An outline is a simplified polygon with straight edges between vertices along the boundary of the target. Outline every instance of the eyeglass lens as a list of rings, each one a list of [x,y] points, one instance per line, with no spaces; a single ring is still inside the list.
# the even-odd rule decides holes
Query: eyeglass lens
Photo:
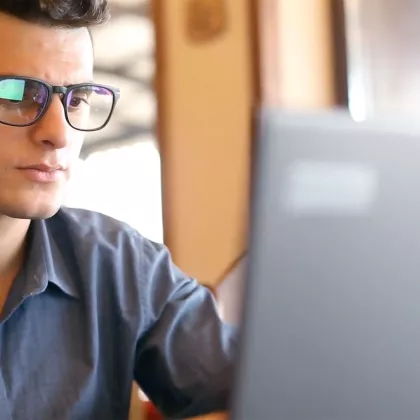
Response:
[[[33,123],[43,111],[47,103],[49,95],[49,91],[46,85],[41,82],[30,80],[9,78],[11,79],[0,79],[0,122],[18,126],[24,126]],[[113,92],[107,88],[90,84],[72,87],[67,93],[65,104],[65,109],[67,116],[67,120],[72,127],[79,130],[93,130],[101,128],[105,125],[112,111],[114,100]]]

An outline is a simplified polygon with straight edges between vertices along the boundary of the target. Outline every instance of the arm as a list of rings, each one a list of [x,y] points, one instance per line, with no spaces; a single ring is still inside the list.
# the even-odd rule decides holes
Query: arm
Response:
[[[144,298],[143,306],[151,318],[150,327],[145,335],[139,338],[136,355],[135,378],[144,391],[162,413],[169,417],[184,418],[202,415],[212,412],[227,410],[228,406],[233,374],[233,365],[237,340],[237,331],[232,327],[224,324],[218,314],[213,296],[207,289],[185,275],[173,264],[166,248],[144,241],[144,254],[146,258],[145,282],[142,294]]]

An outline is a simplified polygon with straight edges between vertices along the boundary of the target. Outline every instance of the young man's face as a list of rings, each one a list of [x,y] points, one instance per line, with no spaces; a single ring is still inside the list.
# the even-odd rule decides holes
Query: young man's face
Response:
[[[73,129],[66,121],[63,105],[58,94],[54,94],[48,109],[41,119],[33,125],[22,127],[9,126],[0,123],[0,214],[11,217],[33,219],[50,217],[56,213],[64,200],[71,171],[78,158],[85,133]],[[91,40],[87,29],[58,29],[40,26],[22,21],[0,13],[0,77],[13,75],[40,79],[54,86],[62,86],[91,81],[93,70],[93,54]],[[4,84],[0,80],[0,107],[0,120],[26,118],[25,112],[31,111],[21,107],[18,102],[20,82]],[[38,169],[27,169],[34,166]]]

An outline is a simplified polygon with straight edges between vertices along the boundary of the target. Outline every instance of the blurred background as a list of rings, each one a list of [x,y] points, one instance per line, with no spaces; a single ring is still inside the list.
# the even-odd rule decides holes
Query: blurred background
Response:
[[[120,100],[111,121],[105,130],[88,134],[82,151],[79,168],[67,205],[95,210],[127,222],[147,237],[158,242],[163,242],[161,183],[161,166],[156,131],[157,106],[154,84],[156,62],[155,57],[155,40],[154,25],[150,16],[150,2],[146,0],[115,0],[110,2],[112,6],[112,19],[108,24],[93,29],[95,56],[95,80],[100,83],[119,87],[122,93]]]
[[[97,210],[127,222],[153,241],[165,243],[171,251],[176,264],[210,288],[217,298],[222,316],[229,322],[239,323],[246,258],[253,149],[253,118],[258,107],[266,105],[302,109],[348,108],[355,119],[363,119],[382,113],[418,113],[420,97],[420,81],[417,70],[420,66],[419,25],[420,1],[410,0],[111,0],[113,17],[110,23],[94,30],[97,81],[121,87],[121,98],[112,121],[106,129],[88,138],[83,149],[78,173],[68,200],[69,205]],[[137,410],[138,390],[134,389],[133,418],[140,418]]]

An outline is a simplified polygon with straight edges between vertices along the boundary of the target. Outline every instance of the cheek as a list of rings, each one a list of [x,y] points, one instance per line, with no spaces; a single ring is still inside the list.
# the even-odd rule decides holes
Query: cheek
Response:
[[[0,124],[0,162],[1,170],[3,171],[8,168],[18,165],[27,154],[27,151],[25,147],[25,139],[27,129],[8,126]]]

